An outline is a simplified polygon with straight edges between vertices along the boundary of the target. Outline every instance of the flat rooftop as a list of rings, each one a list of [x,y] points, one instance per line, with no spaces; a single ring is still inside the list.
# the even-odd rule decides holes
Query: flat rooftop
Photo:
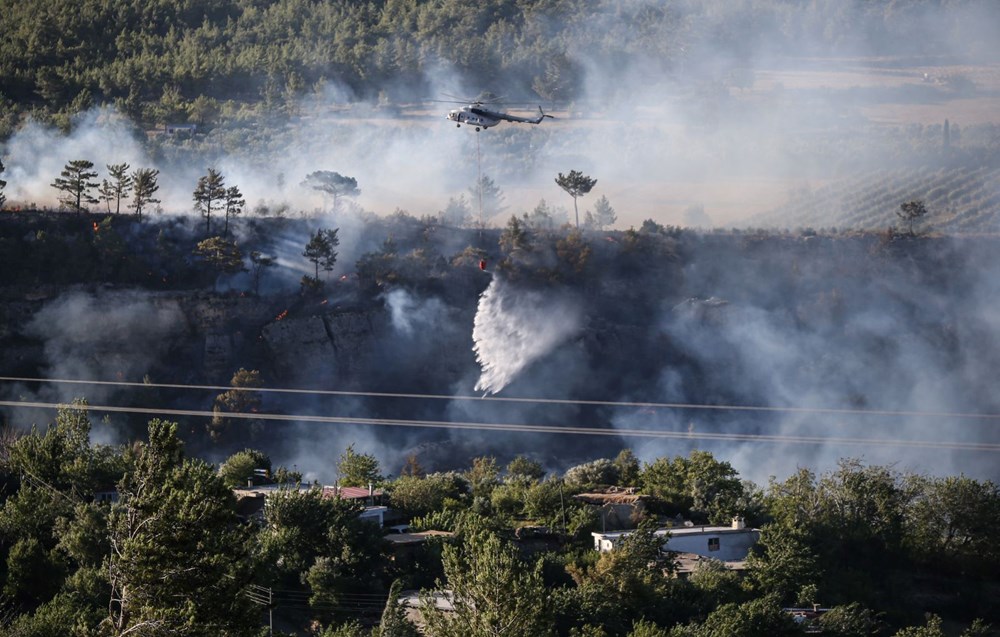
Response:
[[[692,526],[690,527],[671,527],[658,529],[654,532],[654,536],[662,536],[669,533],[672,537],[676,537],[707,534],[715,535],[722,534],[743,534],[751,532],[758,532],[758,529],[748,528],[734,528],[731,526]],[[599,532],[593,532],[593,536],[599,536],[604,538],[613,539],[629,535],[635,532],[634,530],[619,530],[621,531]]]

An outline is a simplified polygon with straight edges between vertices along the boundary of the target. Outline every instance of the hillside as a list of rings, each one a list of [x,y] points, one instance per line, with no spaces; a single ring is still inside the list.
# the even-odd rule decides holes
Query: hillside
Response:
[[[955,442],[995,443],[990,431],[970,427],[959,414],[996,411],[994,394],[979,379],[997,357],[989,334],[995,239],[852,234],[699,233],[647,223],[638,231],[575,231],[534,226],[525,218],[501,231],[472,232],[405,216],[340,226],[340,257],[330,277],[316,289],[300,276],[312,268],[301,253],[311,233],[331,219],[242,218],[234,228],[241,250],[278,256],[256,284],[249,273],[216,274],[193,252],[204,230],[179,218],[143,224],[129,218],[21,212],[2,216],[4,271],[1,366],[11,376],[225,386],[240,368],[255,369],[266,387],[453,395],[454,400],[339,401],[268,394],[261,408],[264,412],[450,420],[546,425],[570,422],[592,427],[649,428],[664,432],[689,431],[688,445],[708,446],[755,478],[856,453],[947,471],[952,465],[995,478],[994,466]],[[316,428],[304,428],[264,423],[251,430],[218,431],[194,417],[186,428],[195,447],[218,455],[248,444],[267,446],[285,465],[321,454],[335,443]],[[393,466],[419,441],[468,441],[472,435],[386,429],[361,433],[385,464]],[[7,397],[31,395],[68,400],[83,393],[95,404],[152,401],[137,389],[33,385],[6,388]],[[602,407],[526,405],[512,410],[463,400],[476,394],[609,402]],[[159,391],[158,406],[211,411],[216,392]],[[479,433],[474,438],[503,457],[539,446],[535,438]],[[594,453],[585,436],[548,456],[555,467]],[[728,439],[736,435],[780,434],[776,440],[743,446]],[[754,465],[784,444],[791,444],[786,462]],[[798,416],[798,409],[858,410],[857,414]],[[125,435],[144,421],[119,414],[115,428]],[[731,410],[676,409],[666,404],[731,405]],[[847,440],[860,437],[886,441],[862,450]],[[667,443],[651,440],[639,449],[652,456]],[[796,445],[798,438],[816,435],[826,444]],[[14,410],[7,417],[21,425],[31,414]],[[938,413],[943,416],[893,415],[894,410]],[[932,443],[943,447],[930,458],[919,446]],[[741,406],[775,408],[775,413],[744,411]],[[649,411],[633,403],[665,404]]]

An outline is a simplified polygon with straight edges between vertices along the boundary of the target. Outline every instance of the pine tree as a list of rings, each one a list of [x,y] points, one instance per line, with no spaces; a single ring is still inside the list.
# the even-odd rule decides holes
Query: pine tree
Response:
[[[133,208],[138,219],[141,220],[143,211],[146,206],[150,204],[159,203],[159,201],[152,196],[160,189],[157,180],[160,171],[153,169],[138,169],[132,173],[131,178],[133,186]]]
[[[99,200],[90,195],[90,191],[99,185],[91,180],[97,176],[97,172],[93,170],[93,162],[86,160],[73,160],[66,164],[60,175],[51,185],[55,188],[65,193],[60,199],[60,203],[72,208],[77,213],[82,212],[84,205],[97,203]]]
[[[111,178],[110,182],[106,180],[102,183],[108,184],[110,196],[108,200],[110,213],[110,201],[113,199],[115,203],[115,214],[120,214],[122,201],[127,199],[133,187],[133,177],[128,172],[130,166],[126,163],[107,165],[108,172]]]
[[[249,258],[251,265],[251,276],[253,283],[254,294],[259,296],[259,286],[264,270],[274,266],[276,262],[276,257],[264,254],[258,251],[250,251]]]
[[[196,210],[200,212],[206,220],[206,233],[211,234],[211,215],[214,209],[213,204],[221,204],[226,195],[226,190],[223,177],[219,171],[209,168],[207,174],[199,179],[195,190],[193,194]]]
[[[345,176],[333,171],[316,171],[307,175],[302,185],[321,192],[332,197],[331,212],[336,212],[339,198],[344,197],[356,197],[361,194],[355,178]]]
[[[99,200],[105,202],[109,215],[111,212],[111,202],[114,198],[114,191],[113,186],[109,180],[103,179],[98,189]]]
[[[231,389],[217,396],[213,406],[213,417],[208,426],[208,430],[213,440],[218,441],[229,430],[232,420],[226,417],[227,413],[247,414],[257,412],[261,406],[262,398],[261,393],[252,389],[263,386],[259,371],[240,368],[233,376],[230,382]],[[257,420],[243,421],[245,429],[252,429],[255,424],[260,424]]]
[[[228,236],[228,231],[229,221],[231,217],[235,217],[243,213],[246,202],[240,190],[237,186],[232,186],[225,191],[225,226],[223,236]]]
[[[249,580],[249,529],[237,522],[234,497],[210,465],[200,460],[184,458],[176,424],[153,419],[149,424],[149,440],[128,453],[129,469],[118,486],[119,500],[112,508],[109,521],[111,550],[108,572],[111,585],[111,604],[103,628],[115,635],[169,634],[250,636],[258,633],[258,617],[243,590]]]
[[[346,486],[362,487],[382,482],[383,478],[380,474],[379,464],[376,458],[370,454],[360,454],[354,451],[354,447],[351,443],[340,457],[337,468],[339,476],[339,485]]]
[[[482,175],[475,185],[469,188],[470,200],[475,202],[478,216],[477,225],[484,225],[486,221],[502,213],[506,207],[504,203],[505,195],[492,178],[486,175]]]
[[[909,224],[909,234],[914,235],[914,222],[926,216],[928,212],[926,205],[922,200],[911,200],[901,204],[899,209],[896,213],[898,216]]]
[[[398,579],[393,581],[379,626],[373,632],[372,637],[418,637],[419,633],[414,625],[407,619],[404,607],[399,604],[399,599],[402,588],[402,582]]]
[[[577,201],[578,197],[588,194],[596,184],[597,180],[585,175],[581,171],[571,170],[569,174],[558,173],[555,183],[573,198],[576,223],[576,227],[579,227],[579,219]]]
[[[243,255],[235,241],[217,236],[203,240],[197,244],[194,254],[202,258],[214,269],[221,274],[234,274],[244,270]]]
[[[328,230],[318,229],[311,235],[302,255],[315,265],[315,281],[319,282],[319,272],[320,268],[327,272],[332,271],[337,259],[337,252],[333,249],[339,245],[338,229]]]
[[[585,225],[600,230],[612,226],[617,219],[615,211],[606,196],[603,196],[597,200],[593,214],[588,211],[585,215]]]
[[[6,196],[3,191],[7,184],[6,180],[0,179],[0,210],[6,201]],[[5,167],[0,160],[0,176],[5,171]]]
[[[468,533],[460,547],[446,546],[443,550],[443,566],[454,611],[448,612],[436,608],[431,593],[421,593],[421,612],[426,621],[425,634],[431,637],[493,637],[530,635],[540,637],[554,634],[549,600],[542,577],[540,561],[532,567],[524,565],[515,547],[488,530]]]

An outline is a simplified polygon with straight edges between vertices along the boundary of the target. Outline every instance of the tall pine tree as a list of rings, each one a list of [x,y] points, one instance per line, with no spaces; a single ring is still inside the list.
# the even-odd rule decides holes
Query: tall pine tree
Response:
[[[200,460],[184,458],[176,424],[155,419],[149,423],[149,440],[130,452],[130,466],[119,486],[119,499],[110,512],[111,554],[108,571],[112,590],[110,612],[103,627],[114,635],[170,634],[248,636],[258,633],[258,617],[243,590],[249,581],[249,530],[238,523],[233,495],[210,465]]]

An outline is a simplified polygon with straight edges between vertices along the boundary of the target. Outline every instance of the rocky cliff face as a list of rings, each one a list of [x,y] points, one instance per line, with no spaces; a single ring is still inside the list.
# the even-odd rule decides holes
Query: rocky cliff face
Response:
[[[386,328],[386,316],[384,310],[376,307],[369,311],[353,310],[299,317],[283,317],[264,326],[260,332],[275,375],[281,385],[293,385],[303,381],[313,384],[318,381],[343,380],[357,373],[378,334]]]
[[[309,314],[278,309],[285,303],[247,295],[194,292],[158,292],[77,286],[7,296],[0,306],[0,368],[8,375],[139,381],[146,375],[155,381],[225,384],[239,367],[258,369],[271,385],[288,387],[329,385],[333,383],[363,385],[362,375],[379,365],[385,354],[379,346],[396,335],[388,310],[379,301],[363,307],[325,309]]]
[[[95,286],[72,286],[5,297],[0,307],[0,368],[28,376],[44,375],[52,377],[137,381],[148,375],[155,379],[182,379],[226,383],[236,367],[254,358],[251,351],[260,325],[270,317],[271,310],[268,304],[254,297],[193,292],[156,292]]]

